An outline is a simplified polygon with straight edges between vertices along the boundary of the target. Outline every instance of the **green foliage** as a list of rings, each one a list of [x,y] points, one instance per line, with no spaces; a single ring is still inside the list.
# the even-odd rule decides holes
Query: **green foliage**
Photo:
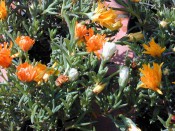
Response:
[[[2,74],[0,76],[4,79],[0,86],[0,130],[20,130],[25,129],[29,121],[29,126],[35,130],[65,130],[76,129],[88,131],[96,130],[95,124],[100,116],[107,117],[113,122],[115,126],[121,130],[138,129],[139,124],[133,122],[138,122],[137,119],[147,114],[150,124],[159,121],[168,131],[174,128],[173,118],[175,113],[174,99],[175,92],[173,83],[175,80],[174,76],[175,64],[174,60],[175,46],[175,12],[174,8],[175,0],[157,0],[153,1],[149,0],[143,0],[139,2],[114,0],[124,8],[112,8],[115,10],[124,11],[130,15],[130,20],[135,20],[129,28],[126,36],[116,41],[112,38],[119,30],[112,31],[106,27],[111,25],[108,20],[109,25],[105,25],[105,21],[109,17],[104,15],[105,20],[100,22],[93,20],[94,16],[99,16],[106,8],[109,12],[109,7],[97,9],[99,3],[94,0],[51,0],[47,1],[41,0],[24,0],[18,1],[6,0],[6,7],[8,11],[8,15],[4,20],[0,20],[0,43],[12,41],[13,45],[8,47],[11,54],[5,59],[6,53],[1,53],[5,47],[0,47],[0,66],[14,55],[18,55],[12,59],[11,66],[5,67],[7,77]],[[105,59],[104,49],[101,48],[102,56],[98,57],[99,50],[95,50],[98,46],[99,37],[93,44],[95,51],[88,51],[88,40],[94,41],[90,38],[104,35],[106,35],[105,42],[114,42],[119,45],[128,45],[130,49],[134,52],[134,60],[130,59],[127,52],[124,59],[124,65],[113,65],[111,61]],[[44,62],[30,55],[38,56],[38,54],[30,53],[31,50],[37,47],[36,52],[45,51],[49,51],[41,55],[46,55],[50,58],[46,65],[42,64],[46,69],[40,69],[38,74],[43,77],[38,81],[33,78],[31,82],[27,81],[27,77],[31,75],[29,70],[24,69],[26,74],[22,74],[22,78],[19,77],[19,65],[26,62],[30,64],[32,69],[37,73],[36,66]],[[150,75],[151,82],[159,80],[147,70],[145,74],[140,72],[144,64],[148,65],[152,68],[153,62],[163,65],[160,70],[153,73],[162,74],[160,84],[156,89],[146,86],[147,89],[142,89],[140,85],[144,82],[141,77],[146,74]],[[154,57],[144,52],[143,44],[149,44],[152,37],[161,48],[166,47],[165,51],[161,53],[161,57]],[[30,51],[24,51],[16,39],[19,36],[28,36],[36,41]],[[77,23],[85,27],[88,33],[78,38],[76,33]],[[116,69],[111,74],[109,71],[112,66]],[[158,94],[157,88],[163,92],[163,95]],[[123,67],[127,68],[127,72],[122,72]],[[94,32],[94,34],[89,33],[91,28]],[[109,49],[108,56],[113,51]],[[137,36],[139,31],[141,36]],[[23,77],[26,81],[21,80]]]

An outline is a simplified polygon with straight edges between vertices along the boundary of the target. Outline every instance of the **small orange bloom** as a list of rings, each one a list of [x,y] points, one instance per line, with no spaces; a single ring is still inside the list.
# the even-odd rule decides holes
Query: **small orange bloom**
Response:
[[[19,80],[23,81],[24,82],[30,82],[34,80],[37,74],[37,69],[36,71],[35,67],[30,64],[26,62],[22,64],[21,64],[17,67],[17,71],[16,74]]]
[[[26,52],[32,47],[35,42],[36,41],[32,39],[28,36],[20,36],[16,38],[15,42],[19,45],[22,50]]]
[[[84,36],[88,33],[88,31],[85,25],[80,24],[82,23],[77,23],[76,21],[75,32],[75,36],[77,39],[82,40]]]
[[[6,2],[1,0],[0,3],[0,19],[3,20],[7,17],[7,11],[5,3]]]
[[[47,66],[43,64],[39,63],[35,66],[36,71],[36,75],[34,79],[34,81],[39,82],[43,80],[43,77],[46,72],[47,68]]]
[[[117,16],[116,11],[111,9],[112,8],[108,8],[104,3],[100,3],[99,1],[98,5],[99,6],[95,9],[94,14],[91,18],[93,22],[98,22],[100,25],[105,27],[113,31],[116,30],[118,30],[121,26],[122,28],[122,24],[120,20],[119,22],[117,19]]]
[[[106,42],[105,37],[105,35],[96,34],[98,35],[94,35],[87,40],[86,44],[86,48],[88,52],[94,52],[97,56],[99,59],[100,54],[97,52],[102,49],[105,42]]]
[[[164,52],[166,48],[165,47],[163,48],[159,45],[156,43],[155,44],[154,38],[152,38],[149,44],[149,46],[145,44],[143,44],[143,46],[146,51],[143,52],[143,53],[151,55],[151,56],[156,57],[156,56],[159,57],[161,56],[162,52]]]
[[[56,86],[60,86],[65,83],[69,81],[69,77],[65,75],[61,75],[56,79],[55,84]]]
[[[141,75],[141,80],[142,84],[138,86],[140,87],[150,89],[155,91],[159,93],[159,94],[163,94],[161,90],[159,88],[161,83],[162,75],[161,66],[162,68],[163,63],[159,65],[157,63],[153,63],[153,68],[150,67],[150,64],[146,65],[144,63],[142,70],[141,68],[139,69],[140,71],[143,75],[142,77]]]
[[[6,68],[10,66],[12,62],[12,57],[10,56],[11,52],[10,49],[11,51],[12,43],[10,43],[9,49],[7,46],[8,43],[4,42],[4,44],[0,44],[0,66],[3,66],[1,67]]]

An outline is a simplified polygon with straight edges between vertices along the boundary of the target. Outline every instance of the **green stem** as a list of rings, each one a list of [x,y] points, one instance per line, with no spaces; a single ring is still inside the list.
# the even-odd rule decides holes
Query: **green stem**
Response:
[[[110,79],[116,75],[120,72],[120,71],[121,70],[117,71],[112,74],[108,77]]]
[[[101,72],[104,68],[105,65],[107,61],[106,60],[102,60],[100,65],[98,73],[101,74]]]
[[[28,52],[24,52],[24,56],[25,56],[27,62],[31,61],[29,59],[29,57]]]

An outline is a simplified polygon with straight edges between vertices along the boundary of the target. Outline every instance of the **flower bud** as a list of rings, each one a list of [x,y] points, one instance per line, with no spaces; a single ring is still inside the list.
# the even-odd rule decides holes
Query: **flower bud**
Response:
[[[104,84],[99,84],[94,87],[93,92],[93,93],[97,94],[101,93],[104,89],[106,85],[106,83]]]
[[[116,51],[116,47],[115,43],[107,42],[106,42],[103,47],[102,57],[106,60],[109,60],[115,52]]]
[[[135,123],[129,118],[126,117],[121,114],[119,116],[122,120],[124,122],[124,126],[126,126],[127,130],[128,131],[141,131],[141,129],[137,127]]]
[[[119,74],[119,80],[118,80],[120,88],[121,87],[125,87],[127,85],[129,77],[129,67],[125,66],[121,68]]]
[[[14,58],[19,57],[21,55],[20,52],[14,54],[10,57]]]
[[[175,52],[175,47],[174,48],[173,46],[172,51]]]
[[[162,21],[158,24],[160,24],[160,26],[164,28],[168,26],[166,25],[169,24],[165,21]]]
[[[108,27],[109,29],[113,31],[116,30],[120,29],[123,25],[120,19],[119,21],[118,21],[110,27]]]
[[[43,79],[45,82],[48,81],[50,75],[47,73],[45,73],[43,77]]]
[[[141,129],[136,126],[132,124],[131,124],[128,129],[128,131],[141,131]]]
[[[130,42],[142,40],[144,38],[144,34],[143,36],[142,32],[138,32],[134,33],[131,33],[126,36],[130,39],[127,41],[131,41]]]
[[[68,74],[69,80],[72,81],[76,80],[78,78],[79,74],[77,70],[78,69],[72,68],[71,68]]]

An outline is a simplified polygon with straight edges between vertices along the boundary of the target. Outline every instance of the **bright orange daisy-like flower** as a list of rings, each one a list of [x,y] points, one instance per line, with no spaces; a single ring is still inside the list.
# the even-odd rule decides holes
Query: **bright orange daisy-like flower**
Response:
[[[4,42],[4,44],[0,44],[0,66],[3,66],[1,67],[6,68],[10,66],[12,62],[12,58],[10,54],[11,54],[11,50],[12,44],[11,42],[9,48],[7,47],[8,43]]]
[[[32,39],[28,36],[21,36],[17,37],[15,41],[23,51],[27,52],[33,45],[35,42],[36,41]]]
[[[0,19],[3,20],[7,17],[7,11],[5,3],[5,1],[0,1]]]
[[[143,52],[143,53],[151,55],[151,56],[156,57],[156,56],[159,57],[161,56],[162,52],[164,52],[166,48],[165,47],[163,48],[159,45],[156,43],[155,44],[154,38],[152,38],[149,44],[149,46],[145,44],[143,44],[143,46],[146,51]]]
[[[117,20],[117,16],[116,11],[111,9],[112,8],[108,8],[104,3],[100,3],[99,1],[98,6],[95,10],[93,16],[90,16],[90,18],[91,18],[93,22],[98,22],[100,25],[105,27],[113,31],[114,30],[118,30],[121,26],[122,28],[122,24],[120,20]]]
[[[103,47],[104,43],[106,42],[105,37],[105,35],[96,34],[98,35],[93,35],[93,36],[89,38],[90,37],[86,37],[87,42],[86,43],[86,48],[88,52],[93,52],[97,55],[98,59],[100,56],[99,52]]]
[[[81,40],[88,32],[88,31],[85,25],[84,25],[80,23],[76,23],[75,30],[75,36],[76,38]]]
[[[17,67],[17,71],[16,74],[19,80],[23,81],[24,82],[30,82],[34,80],[37,74],[37,71],[34,66],[26,62],[22,64],[21,64]]]
[[[159,93],[159,94],[163,94],[161,90],[159,88],[161,84],[162,75],[162,71],[161,68],[163,64],[163,63],[159,65],[160,64],[154,63],[153,64],[153,68],[150,67],[150,64],[146,65],[147,64],[144,64],[142,69],[139,69],[142,74],[141,79],[142,84],[138,86],[140,87],[150,89],[155,91]]]

